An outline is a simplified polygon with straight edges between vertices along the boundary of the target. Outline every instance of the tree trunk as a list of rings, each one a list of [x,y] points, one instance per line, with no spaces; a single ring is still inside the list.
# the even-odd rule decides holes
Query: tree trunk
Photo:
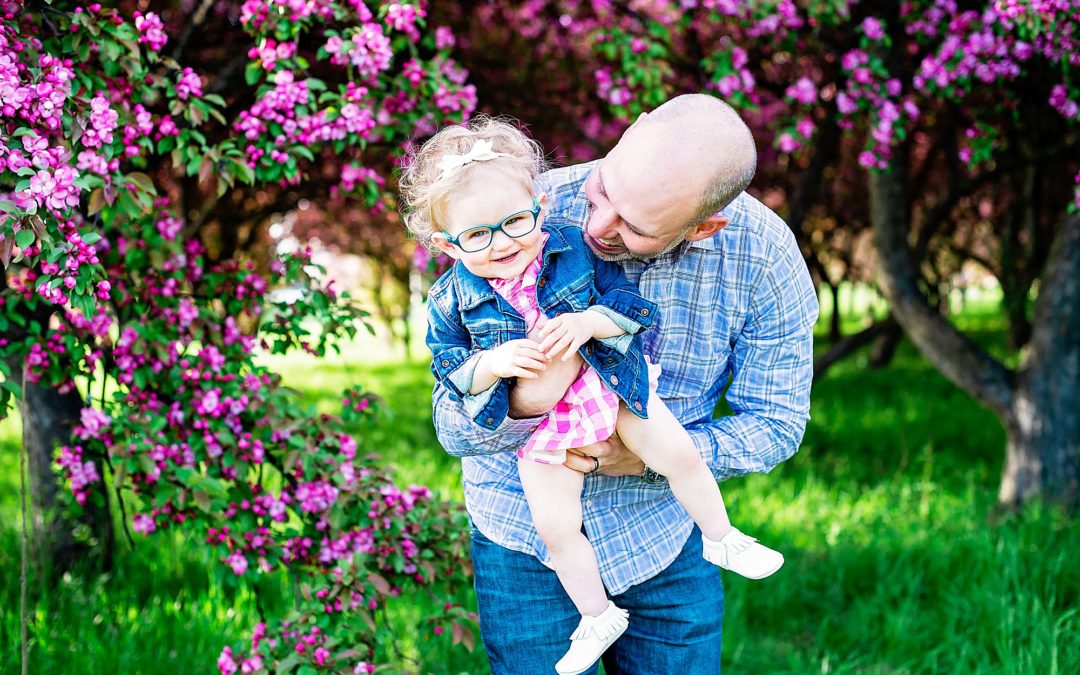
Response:
[[[113,532],[104,482],[98,482],[95,496],[90,498],[78,523],[67,519],[58,498],[62,487],[57,480],[53,462],[57,445],[70,442],[72,429],[79,417],[82,403],[78,393],[73,391],[65,394],[28,382],[20,405],[23,427],[23,445],[27,453],[29,481],[35,516],[35,527],[38,539],[37,547],[51,570],[58,574],[70,569],[76,561],[84,559],[91,550],[97,554],[104,569],[112,567]],[[76,537],[74,531],[80,524],[89,528],[89,541]],[[98,494],[101,498],[101,505],[95,504]]]
[[[1080,386],[1080,215],[1067,218],[1059,232],[1044,273],[1036,306],[1029,356],[1021,371],[1012,413],[1006,420],[1008,435],[1005,467],[999,492],[999,500],[1002,504],[1014,506],[1039,496],[1054,502],[1075,506],[1080,500]]]
[[[1074,507],[1080,495],[1080,410],[1075,403],[1080,397],[1080,218],[1072,215],[1061,227],[1041,282],[1028,358],[1019,373],[1013,373],[962,334],[930,305],[919,291],[907,241],[908,214],[903,175],[894,167],[869,175],[872,226],[883,288],[897,320],[920,351],[949,379],[995,411],[1004,424],[1008,435],[1006,461],[999,493],[1000,503],[1012,507],[1038,497]]]
[[[98,556],[101,569],[111,569],[113,547],[113,530],[104,481],[95,485],[95,498],[90,500],[79,519],[73,522],[57,501],[61,489],[53,463],[56,445],[70,441],[73,428],[79,417],[82,403],[77,390],[62,394],[52,389],[29,382],[22,383],[20,378],[20,384],[25,384],[22,400],[18,402],[23,428],[23,448],[27,456],[27,471],[33,514],[32,526],[36,536],[35,548],[47,567],[58,574],[70,569],[75,561],[85,558],[92,548]],[[48,325],[52,309],[40,304],[27,318],[41,325]],[[0,337],[13,341],[26,340],[27,334],[20,328],[11,325]],[[25,365],[19,359],[7,360],[12,374],[21,374]],[[7,276],[0,273],[0,293],[7,288]],[[76,528],[87,530],[90,536],[75,537]]]

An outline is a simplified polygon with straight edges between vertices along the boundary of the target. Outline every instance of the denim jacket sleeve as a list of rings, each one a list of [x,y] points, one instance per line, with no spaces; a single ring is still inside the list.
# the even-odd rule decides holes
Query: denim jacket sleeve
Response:
[[[595,271],[595,284],[599,295],[594,306],[627,332],[624,336],[616,337],[617,342],[611,345],[624,354],[628,347],[632,336],[644,330],[652,325],[657,309],[656,304],[644,298],[633,283],[627,279],[621,267],[615,263],[599,259],[586,245],[586,249]]]
[[[462,404],[473,421],[488,429],[496,429],[506,416],[509,409],[509,385],[507,379],[500,379],[488,389],[474,396],[470,392],[476,361],[474,357],[480,353],[479,349],[472,348],[472,341],[467,330],[456,317],[451,303],[445,303],[443,289],[433,288],[428,301],[429,323],[426,341],[433,358],[431,368],[437,382],[452,400]]]

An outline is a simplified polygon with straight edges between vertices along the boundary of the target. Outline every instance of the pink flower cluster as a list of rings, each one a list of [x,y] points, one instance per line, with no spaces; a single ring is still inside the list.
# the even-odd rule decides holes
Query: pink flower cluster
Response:
[[[426,16],[426,10],[411,3],[401,3],[395,2],[386,6],[385,20],[389,27],[405,34],[414,41],[419,40],[420,34],[416,23]]]
[[[85,505],[89,496],[92,484],[100,480],[100,476],[94,463],[83,458],[84,448],[79,445],[70,446],[64,445],[59,448],[56,462],[64,471],[65,478],[70,482],[71,490],[76,501],[81,505]]]
[[[340,65],[350,64],[355,67],[359,76],[365,79],[373,78],[390,67],[393,54],[390,38],[384,34],[382,24],[372,22],[364,24],[351,32],[347,32],[345,40],[331,35],[324,48],[331,54],[331,62]]]
[[[885,168],[892,156],[892,148],[897,135],[918,118],[919,110],[912,95],[901,99],[902,83],[897,79],[889,76],[881,62],[860,48],[847,52],[842,58],[842,67],[848,75],[846,89],[837,94],[837,107],[842,116],[841,127],[850,129],[854,127],[858,114],[868,113],[871,125],[867,148],[860,153],[858,160],[860,165],[866,168]]]
[[[179,100],[186,100],[191,97],[198,98],[202,96],[202,82],[200,77],[191,67],[185,67],[179,76],[175,91]]]
[[[138,42],[141,44],[147,44],[152,51],[159,52],[166,45],[168,38],[165,32],[163,23],[158,15],[153,12],[144,13],[137,11],[134,14],[134,22],[139,35]]]
[[[97,148],[103,145],[110,145],[113,141],[113,132],[117,126],[118,113],[110,107],[108,99],[103,94],[97,94],[91,101],[90,125],[85,131],[81,139],[83,145],[89,148]]]
[[[249,50],[248,55],[250,59],[257,60],[262,64],[262,68],[268,72],[272,72],[276,69],[277,61],[291,59],[297,53],[297,44],[293,42],[279,42],[271,38],[267,38]]]

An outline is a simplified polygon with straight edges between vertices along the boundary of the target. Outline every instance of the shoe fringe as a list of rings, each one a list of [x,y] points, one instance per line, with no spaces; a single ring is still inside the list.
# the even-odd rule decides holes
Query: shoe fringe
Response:
[[[601,639],[605,640],[626,628],[628,624],[628,614],[626,610],[613,606],[616,611],[613,615],[601,621],[595,621],[600,617],[584,617],[570,637],[571,640],[587,639],[592,633]],[[611,611],[610,606],[605,614]]]

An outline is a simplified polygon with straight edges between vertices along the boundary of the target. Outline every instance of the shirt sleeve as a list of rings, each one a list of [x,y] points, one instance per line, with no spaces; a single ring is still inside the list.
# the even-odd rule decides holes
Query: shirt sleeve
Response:
[[[801,442],[809,416],[809,399],[813,375],[813,329],[818,313],[817,298],[805,264],[794,246],[763,275],[752,297],[747,321],[731,352],[732,380],[725,397],[734,414],[686,427],[702,456],[718,480],[754,472],[767,472],[796,453]]]
[[[503,452],[515,452],[524,446],[533,432],[546,415],[519,419],[505,417],[497,428],[489,429],[475,423],[464,402],[451,398],[447,388],[436,383],[433,394],[433,420],[438,440],[448,454],[456,457],[497,454]]]

